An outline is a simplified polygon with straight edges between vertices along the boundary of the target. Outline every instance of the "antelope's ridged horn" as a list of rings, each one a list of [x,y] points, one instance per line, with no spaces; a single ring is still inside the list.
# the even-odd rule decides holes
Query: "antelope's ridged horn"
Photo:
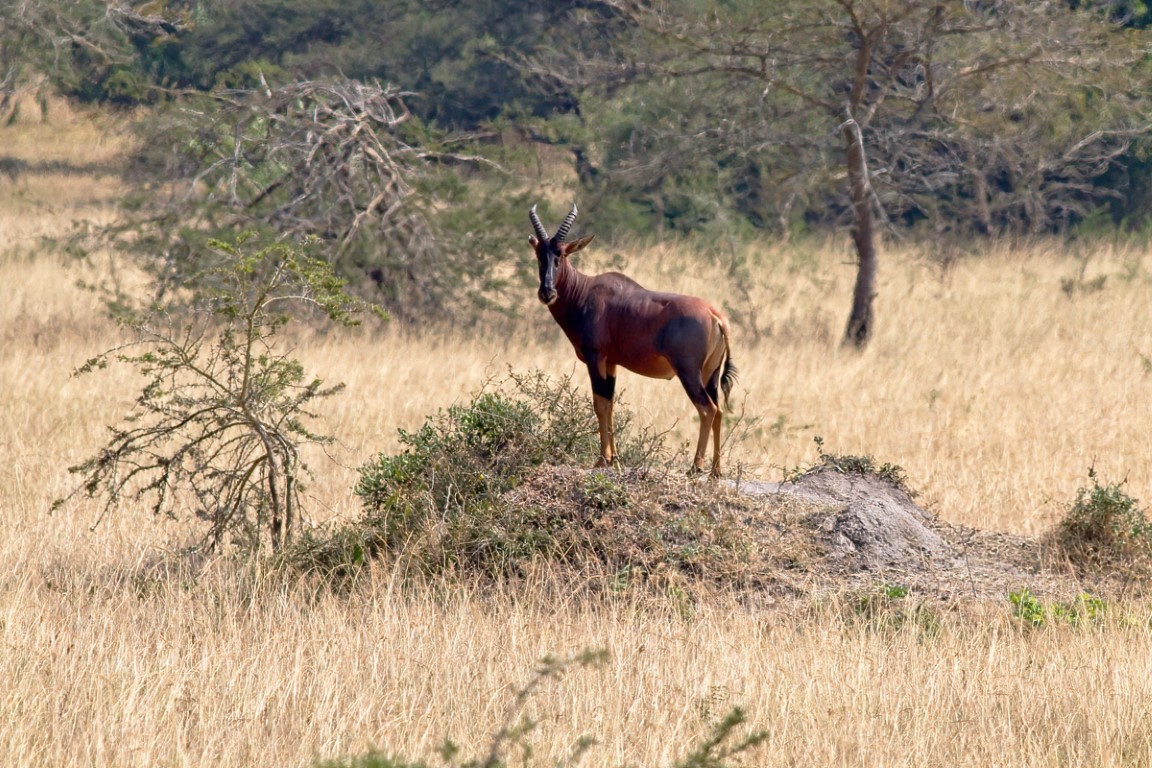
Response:
[[[577,208],[574,202],[572,208],[557,231],[555,237],[557,243],[563,242],[569,232],[572,225],[577,215]]]
[[[537,236],[540,241],[547,241],[549,238],[545,229],[536,211],[536,206],[533,205],[529,213],[530,220],[535,230]]]

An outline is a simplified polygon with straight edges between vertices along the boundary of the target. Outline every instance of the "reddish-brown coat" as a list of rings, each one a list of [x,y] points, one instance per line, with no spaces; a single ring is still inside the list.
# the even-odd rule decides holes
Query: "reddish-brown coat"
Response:
[[[671,379],[677,374],[672,359],[691,354],[682,336],[660,333],[671,324],[691,320],[708,331],[704,349],[713,349],[723,344],[728,331],[727,322],[723,315],[704,300],[691,296],[647,290],[627,276],[613,271],[590,277],[581,273],[565,258],[556,276],[557,299],[548,308],[572,344],[579,359],[587,363],[586,351],[594,351],[605,366],[620,367],[651,378]]]
[[[721,474],[720,447],[722,415],[718,400],[721,388],[726,398],[737,373],[730,359],[728,323],[722,314],[702,298],[647,290],[624,274],[613,272],[592,276],[581,274],[568,260],[569,255],[585,247],[592,239],[591,235],[568,244],[563,241],[577,214],[575,205],[554,237],[549,238],[533,208],[529,215],[537,234],[528,239],[537,255],[541,279],[538,297],[544,302],[574,348],[578,358],[588,366],[599,427],[601,448],[600,465],[611,465],[617,457],[611,418],[617,366],[652,378],[678,378],[700,415],[701,423],[693,471],[703,471],[709,438],[713,441],[712,476]]]

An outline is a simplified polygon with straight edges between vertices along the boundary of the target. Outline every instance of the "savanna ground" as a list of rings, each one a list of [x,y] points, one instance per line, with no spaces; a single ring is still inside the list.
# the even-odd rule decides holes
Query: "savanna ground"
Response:
[[[114,179],[45,165],[37,172],[0,178],[0,262],[6,299],[0,306],[0,720],[0,751],[8,765],[296,766],[371,750],[433,762],[446,738],[474,757],[486,748],[538,658],[603,647],[607,663],[543,682],[526,709],[537,720],[531,757],[514,752],[514,762],[553,765],[572,753],[582,735],[597,741],[582,758],[589,765],[669,765],[686,755],[734,705],[769,737],[745,758],[750,765],[1061,765],[1152,765],[1152,636],[1148,598],[1110,592],[1105,612],[1089,621],[1048,620],[1039,628],[1015,616],[1007,594],[921,610],[892,583],[822,590],[770,607],[722,593],[690,601],[635,595],[589,600],[562,597],[544,570],[514,591],[403,587],[381,566],[348,594],[321,591],[221,560],[184,565],[170,553],[188,538],[181,526],[128,506],[99,520],[96,507],[76,503],[49,515],[50,502],[73,488],[66,467],[92,452],[129,408],[135,382],[126,368],[73,379],[71,370],[118,339],[94,295],[77,288],[77,279],[108,275],[110,256],[81,267],[44,248],[37,237],[64,232],[75,219],[107,217]],[[1087,480],[1089,467],[1140,499],[1152,498],[1147,436],[1152,428],[1152,260],[1146,247],[1083,242],[998,246],[947,265],[927,247],[890,243],[884,251],[876,337],[863,355],[838,348],[854,272],[844,244],[765,243],[699,260],[684,247],[657,246],[631,251],[592,247],[581,260],[586,270],[618,266],[650,285],[702,295],[733,305],[740,423],[728,457],[732,475],[773,481],[815,460],[817,434],[828,452],[868,455],[903,466],[920,502],[945,523],[1037,538],[1049,531]],[[356,516],[355,467],[377,451],[397,449],[396,428],[410,428],[512,368],[580,374],[566,342],[528,291],[520,329],[508,337],[335,333],[300,340],[298,352],[311,371],[348,383],[347,393],[323,404],[327,431],[341,438],[332,461],[317,452],[309,502],[316,522]],[[0,130],[5,153],[30,162],[115,163],[115,131],[58,110],[45,125],[36,117]],[[623,396],[641,422],[673,429],[674,444],[692,439],[695,415],[676,385],[624,375]],[[733,258],[747,264],[746,295],[727,294]]]

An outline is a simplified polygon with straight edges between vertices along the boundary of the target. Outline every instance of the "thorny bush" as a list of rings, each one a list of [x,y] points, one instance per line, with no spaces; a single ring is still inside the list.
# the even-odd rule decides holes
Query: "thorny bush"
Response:
[[[332,320],[348,325],[369,306],[344,294],[344,286],[325,262],[310,257],[304,247],[281,243],[264,247],[251,238],[212,243],[214,266],[189,312],[157,306],[141,313],[124,311],[121,320],[135,339],[89,360],[77,373],[88,373],[114,362],[130,365],[146,379],[122,425],[109,427],[112,437],[94,456],[69,469],[83,480],[70,497],[82,491],[87,497],[103,496],[105,513],[112,511],[125,499],[149,498],[152,512],[177,518],[189,511],[206,524],[203,543],[216,550],[226,541],[251,552],[264,546],[281,550],[301,527],[301,493],[306,472],[299,450],[305,442],[326,443],[333,439],[315,432],[307,423],[313,401],[339,393],[343,385],[328,385],[320,378],[306,376],[303,365],[276,347],[277,336],[287,325],[318,309]]]

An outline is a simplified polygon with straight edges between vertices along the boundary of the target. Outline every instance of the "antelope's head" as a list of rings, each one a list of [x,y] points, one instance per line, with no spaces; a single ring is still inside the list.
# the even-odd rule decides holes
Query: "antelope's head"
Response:
[[[575,203],[554,235],[550,239],[533,205],[529,213],[529,217],[535,231],[534,235],[529,236],[529,241],[537,256],[540,278],[538,296],[541,302],[547,305],[553,304],[557,299],[556,278],[568,255],[582,249],[591,242],[594,236],[586,236],[570,243],[564,242],[577,215],[577,208]]]

